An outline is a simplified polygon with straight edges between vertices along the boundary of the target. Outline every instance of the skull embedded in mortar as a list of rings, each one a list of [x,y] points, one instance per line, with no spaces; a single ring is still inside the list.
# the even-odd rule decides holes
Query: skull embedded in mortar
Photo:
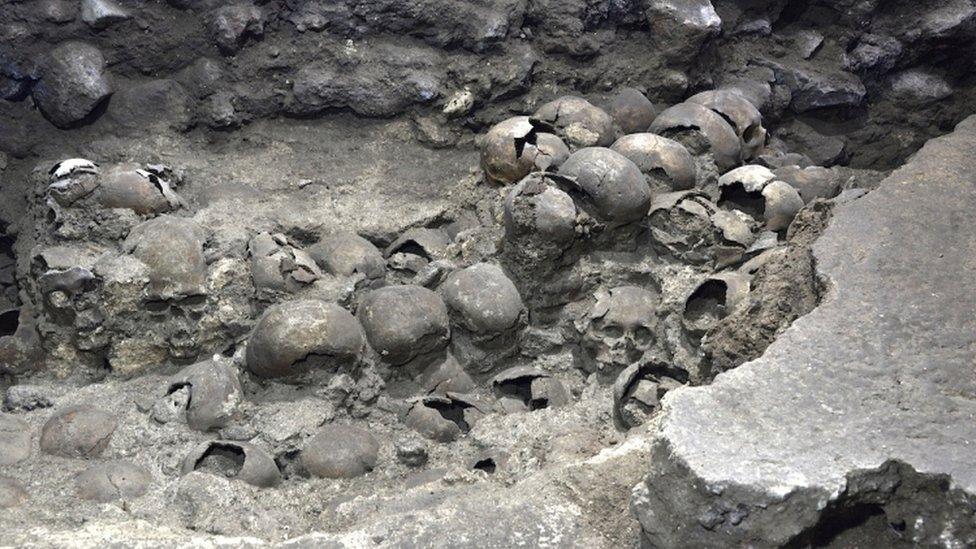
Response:
[[[595,303],[578,325],[582,332],[581,353],[582,368],[588,372],[595,373],[604,381],[611,381],[624,369],[632,364],[644,362],[653,358],[658,323],[657,312],[659,297],[657,293],[638,286],[620,286],[606,291],[597,292]]]
[[[451,273],[440,289],[454,321],[452,348],[464,367],[470,371],[488,372],[503,359],[515,353],[517,345],[517,334],[526,317],[525,308],[518,290],[502,269],[495,265],[484,263],[479,263]]]
[[[533,171],[555,169],[569,156],[569,150],[560,138],[550,133],[538,132],[527,116],[518,116],[503,121],[492,127],[484,137],[481,154],[481,166],[490,182],[503,185],[514,183]]]
[[[678,141],[687,148],[690,153],[697,156],[710,153],[719,169],[723,172],[738,166],[741,162],[741,146],[739,137],[733,128],[723,117],[712,110],[698,103],[686,102],[668,108],[660,114],[649,128],[650,132]]]
[[[593,105],[583,98],[572,96],[564,96],[543,105],[531,116],[532,125],[560,136],[572,148],[599,147],[607,147],[615,140],[614,120],[607,112]]]
[[[765,145],[767,132],[762,125],[762,116],[759,111],[752,103],[736,90],[724,89],[701,92],[686,100],[691,103],[697,103],[712,110],[730,122],[739,138],[741,149],[741,157],[742,161],[748,161],[756,157]]]
[[[207,288],[207,264],[203,249],[207,236],[206,231],[199,225],[187,219],[162,214],[135,227],[123,243],[123,249],[148,267],[148,281],[143,306],[146,311],[160,321],[159,328],[171,358],[194,359],[199,351],[197,339],[199,322],[208,307]]]

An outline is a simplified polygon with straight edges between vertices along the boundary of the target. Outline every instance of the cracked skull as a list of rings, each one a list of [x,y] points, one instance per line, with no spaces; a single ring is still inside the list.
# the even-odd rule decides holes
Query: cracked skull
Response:
[[[758,155],[760,150],[765,146],[767,131],[762,125],[762,116],[756,107],[747,99],[737,91],[726,89],[722,90],[711,90],[699,93],[688,99],[689,103],[697,103],[710,109],[731,123],[740,141],[742,160],[747,161]]]
[[[268,308],[257,323],[246,348],[246,364],[249,371],[256,376],[263,378],[289,378],[316,370],[335,371],[342,367],[355,364],[362,352],[365,342],[361,327],[353,315],[336,304],[312,299],[280,303]]]
[[[615,137],[614,120],[609,114],[580,97],[564,96],[543,105],[531,117],[533,125],[551,132],[561,137],[572,147],[579,148],[599,146],[606,147],[612,143]]]
[[[637,286],[621,286],[597,294],[595,303],[584,319],[582,342],[584,369],[598,373],[601,377],[611,379],[627,366],[642,360],[654,345],[657,322],[656,311],[659,299],[656,293]]]
[[[569,150],[560,138],[550,133],[539,133],[527,116],[518,116],[503,121],[492,127],[484,138],[481,154],[481,166],[489,181],[502,185],[514,183],[533,171],[555,169],[569,156]]]

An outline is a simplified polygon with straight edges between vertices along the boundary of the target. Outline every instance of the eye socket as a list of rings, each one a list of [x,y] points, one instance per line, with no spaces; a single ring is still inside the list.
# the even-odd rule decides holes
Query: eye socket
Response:
[[[642,326],[638,326],[635,331],[635,338],[638,343],[643,345],[652,343],[654,339],[654,336],[652,332],[649,328]]]
[[[606,325],[601,328],[602,334],[606,337],[617,339],[623,336],[623,330],[621,327],[614,325]]]
[[[178,302],[178,305],[183,308],[193,310],[199,310],[205,307],[207,303],[207,296],[200,294],[198,295],[189,296],[182,299]]]
[[[152,314],[164,314],[169,311],[170,305],[168,301],[164,300],[149,300],[144,303],[144,306],[147,311]]]

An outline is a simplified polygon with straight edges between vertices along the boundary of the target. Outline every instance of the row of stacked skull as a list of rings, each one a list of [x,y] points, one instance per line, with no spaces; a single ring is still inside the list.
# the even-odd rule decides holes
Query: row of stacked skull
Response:
[[[222,241],[193,219],[179,189],[184,176],[167,166],[118,164],[103,167],[84,159],[65,160],[49,170],[42,194],[48,212],[30,264],[30,312],[48,356],[70,362],[107,363],[121,375],[131,375],[160,364],[193,362],[237,347],[240,365],[255,379],[314,384],[340,372],[356,377],[368,363],[390,381],[408,380],[416,395],[404,421],[433,440],[451,440],[492,409],[513,412],[563,404],[572,398],[554,374],[534,366],[528,342],[532,333],[558,334],[556,346],[571,347],[577,367],[601,382],[614,382],[615,419],[625,429],[646,419],[667,390],[701,376],[680,362],[662,321],[660,280],[605,276],[591,266],[600,253],[636,253],[681,265],[703,274],[693,296],[720,285],[718,311],[686,302],[680,316],[684,332],[693,343],[749,293],[745,263],[780,240],[804,202],[797,191],[766,167],[749,163],[765,146],[766,134],[758,109],[732,89],[700,93],[656,115],[648,100],[633,92],[618,94],[609,113],[578,97],[561,97],[531,114],[498,122],[480,141],[485,184],[500,191],[499,254],[464,264],[449,233],[439,228],[411,228],[383,249],[354,232],[332,233],[307,246],[277,231],[249,235],[246,257],[227,256]]]

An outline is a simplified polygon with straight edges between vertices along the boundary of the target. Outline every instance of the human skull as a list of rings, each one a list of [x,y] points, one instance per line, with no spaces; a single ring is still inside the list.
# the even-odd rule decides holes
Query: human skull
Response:
[[[184,412],[187,425],[192,429],[205,432],[226,426],[233,417],[243,398],[243,393],[237,370],[229,359],[217,355],[213,359],[196,363],[187,367],[170,379],[167,390],[167,396],[181,389],[186,389],[187,393]]]
[[[199,351],[198,333],[201,319],[209,307],[206,282],[207,274],[207,265],[203,250],[206,234],[203,228],[190,220],[162,215],[134,227],[123,244],[123,249],[145,265],[148,280],[142,305],[147,313],[163,321],[157,329],[166,343],[168,353],[171,357],[181,359],[195,359]]]
[[[485,263],[479,263],[451,273],[439,290],[455,320],[456,328],[453,333],[452,348],[464,367],[481,371],[487,371],[493,368],[501,359],[514,353],[516,345],[516,332],[525,319],[526,312],[520,295],[514,284],[498,266]]]
[[[518,366],[502,371],[492,379],[492,389],[498,401],[497,405],[502,411],[509,413],[538,410],[543,408],[564,406],[570,402],[569,394],[564,385],[557,379],[547,372],[534,367],[524,366]]]
[[[490,129],[484,139],[481,152],[481,166],[488,180],[496,184],[505,185],[516,182],[533,171],[555,169],[569,156],[569,150],[559,137],[550,133],[539,132],[526,115],[507,119],[497,124]]]
[[[624,87],[619,90],[610,101],[609,112],[614,121],[624,134],[628,134],[646,131],[656,116],[655,108],[643,93],[634,88]]]
[[[615,138],[613,118],[603,110],[593,105],[583,98],[571,96],[564,96],[540,106],[531,118],[532,124],[540,129],[554,133],[565,140],[571,148],[608,147]]]
[[[632,364],[619,374],[613,384],[613,411],[614,421],[618,428],[625,431],[643,424],[655,413],[661,408],[661,400],[667,392],[681,386],[681,382],[660,372],[661,368],[656,365],[648,365]]]
[[[574,181],[590,203],[597,217],[601,220],[617,224],[624,224],[642,219],[646,215],[651,199],[651,192],[637,166],[623,155],[608,148],[592,147],[578,150],[569,157],[559,170],[559,174]]]
[[[755,165],[746,165],[731,171],[720,177],[719,182],[720,193],[719,206],[737,210],[746,213],[754,218],[765,222],[765,228],[770,231],[782,231],[788,228],[794,217],[803,206],[803,201],[798,192],[787,183],[775,180],[775,174],[766,167]]]
[[[184,459],[181,466],[181,474],[186,475],[194,471],[203,471],[213,473],[230,479],[239,480],[258,487],[272,487],[281,481],[281,473],[272,456],[260,448],[249,443],[226,440],[212,440],[199,443]]]
[[[206,231],[193,221],[168,215],[162,215],[135,226],[123,243],[124,250],[143,262],[149,269],[149,279],[148,298],[155,300],[169,300],[206,295],[207,265],[203,250],[206,239]]]
[[[249,244],[252,278],[256,289],[281,292],[295,292],[321,278],[322,274],[313,258],[306,252],[290,244],[285,236],[280,234],[271,235],[265,231],[256,235]]]
[[[386,262],[380,250],[369,241],[355,233],[349,232],[341,232],[324,237],[308,249],[308,253],[322,269],[331,274],[339,276],[352,276],[360,273],[370,280],[382,279],[385,274]]]
[[[95,196],[99,207],[128,209],[139,215],[156,214],[172,211],[186,206],[185,202],[175,191],[177,178],[168,167],[157,165],[142,166],[132,163],[112,165],[105,168],[99,168],[92,162],[82,159],[69,159],[58,164],[50,170],[50,182],[47,193],[53,202],[62,207],[70,207],[89,196]]]
[[[512,188],[506,198],[504,208],[504,219],[506,236],[509,241],[519,241],[526,237],[552,243],[561,248],[563,244],[572,242],[576,236],[578,211],[575,204],[570,196],[556,185],[552,175],[537,173],[529,175]]]
[[[64,207],[69,207],[93,193],[98,186],[98,178],[99,170],[98,165],[91,161],[79,158],[65,160],[56,164],[49,170],[48,203],[53,207],[57,205]]]
[[[747,301],[750,290],[750,277],[744,274],[733,272],[726,272],[713,275],[698,285],[685,301],[682,317],[683,326],[690,336],[698,340],[721,320],[744,305]]]
[[[698,155],[711,153],[719,169],[724,172],[740,165],[741,147],[738,136],[732,126],[718,114],[708,108],[696,103],[685,102],[666,109],[658,116],[649,128],[650,132],[676,140],[686,147],[691,154]]]
[[[408,412],[404,420],[407,425],[425,437],[440,442],[451,442],[470,430],[477,421],[486,415],[488,407],[475,396],[448,392],[441,395],[429,395],[415,400]]]
[[[830,199],[836,197],[841,191],[841,179],[833,170],[817,166],[811,166],[804,168],[794,165],[782,167],[774,170],[776,179],[784,182],[795,188],[806,205],[818,198]]]
[[[586,316],[582,324],[583,329],[582,344],[584,357],[583,366],[588,371],[597,373],[602,379],[612,379],[627,366],[642,361],[652,349],[656,340],[658,295],[654,292],[635,286],[621,286],[597,294],[595,303]]]
[[[739,262],[756,239],[754,232],[754,220],[744,213],[735,210],[729,211],[719,208],[702,193],[695,191],[683,191],[657,195],[652,204],[648,218],[649,234],[652,246],[660,253],[670,255],[684,262],[696,265],[708,265],[714,268],[721,268]]]
[[[704,91],[691,97],[686,101],[700,104],[714,111],[732,124],[741,144],[741,157],[742,161],[748,161],[756,157],[765,145],[767,131],[762,125],[762,116],[758,109],[752,103],[736,90],[728,89]]]
[[[294,378],[310,372],[321,371],[333,372],[341,368],[355,366],[364,348],[364,337],[360,325],[352,314],[335,304],[313,299],[304,299],[280,303],[268,308],[257,322],[246,349],[246,366],[251,373],[261,378]]]
[[[612,145],[611,149],[630,159],[651,183],[654,190],[664,192],[686,190],[696,187],[697,172],[694,160],[685,147],[676,141],[650,133],[636,133],[623,136]]]
[[[404,364],[419,356],[443,349],[450,339],[449,315],[446,306],[440,296],[428,289],[412,285],[386,287],[370,291],[363,299],[357,311],[357,316],[373,349],[387,362],[394,365]]]
[[[433,261],[445,259],[447,248],[451,242],[449,235],[443,230],[427,228],[414,228],[406,231],[385,249],[384,253],[391,269],[414,275],[421,272]]]
[[[127,208],[140,215],[164,213],[185,207],[185,201],[176,193],[174,183],[167,179],[164,169],[160,167],[141,168],[132,164],[125,164],[108,167],[102,171],[99,182],[98,193],[100,204],[106,208]]]
[[[152,476],[147,470],[128,461],[109,461],[95,464],[78,475],[75,480],[76,494],[80,499],[94,501],[101,503],[110,503],[117,500],[129,500],[134,499],[144,494],[152,481]]]

